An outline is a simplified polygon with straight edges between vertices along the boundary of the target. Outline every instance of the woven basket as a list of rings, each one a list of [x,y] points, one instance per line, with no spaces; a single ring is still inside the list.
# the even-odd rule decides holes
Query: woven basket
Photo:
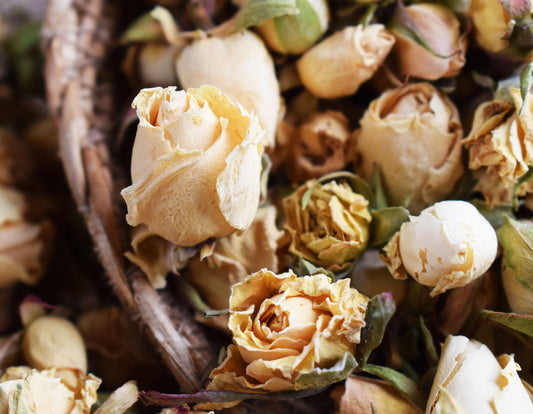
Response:
[[[191,313],[182,305],[175,303],[172,295],[154,290],[140,269],[124,259],[123,253],[129,249],[129,228],[125,220],[125,206],[118,192],[128,184],[127,170],[116,161],[120,158],[113,150],[116,141],[119,113],[122,86],[113,55],[112,46],[125,10],[131,9],[131,4],[119,9],[119,4],[102,0],[50,0],[42,31],[44,51],[46,55],[45,76],[49,107],[59,126],[60,155],[73,197],[91,235],[101,263],[116,295],[131,318],[138,321],[159,352],[183,392],[192,393],[202,388],[209,373],[216,363],[217,352],[207,339],[205,328],[194,321]]]

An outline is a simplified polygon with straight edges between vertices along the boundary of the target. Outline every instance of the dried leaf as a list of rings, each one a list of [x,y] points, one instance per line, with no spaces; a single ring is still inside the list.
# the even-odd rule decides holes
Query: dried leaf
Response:
[[[529,289],[533,291],[533,279],[531,276],[531,267],[533,263],[533,226],[529,224],[525,224],[505,216],[504,223],[497,232],[498,239],[504,250],[504,255],[505,265],[514,271],[516,280]]]
[[[409,220],[409,211],[403,207],[389,207],[371,211],[372,219],[370,226],[370,237],[369,246],[377,246],[388,242],[393,235],[398,231],[403,223]]]
[[[533,338],[533,315],[527,315],[512,313],[497,312],[488,310],[483,310],[481,313],[482,316],[495,322],[511,329],[527,335]]]
[[[420,326],[424,343],[426,348],[426,352],[430,366],[437,366],[439,358],[435,347],[431,333],[425,324],[422,316],[420,315],[419,319],[420,321]]]
[[[357,349],[357,360],[360,366],[364,368],[367,361],[372,351],[379,346],[383,338],[386,327],[393,315],[396,309],[396,305],[391,293],[385,292],[371,298],[369,304],[366,316],[366,325],[362,333],[362,344]]]
[[[377,376],[388,382],[401,392],[405,397],[417,406],[421,408],[425,408],[426,400],[414,381],[403,374],[390,368],[371,364],[364,365],[363,371]]]
[[[114,391],[98,409],[93,414],[121,414],[125,412],[137,402],[138,396],[138,389],[135,381],[129,381]]]
[[[332,367],[327,369],[323,369],[319,372],[314,372],[307,374],[301,375],[296,379],[297,388],[304,389],[320,389],[345,379],[351,374],[356,367],[357,363],[352,353],[346,352],[343,359]]]

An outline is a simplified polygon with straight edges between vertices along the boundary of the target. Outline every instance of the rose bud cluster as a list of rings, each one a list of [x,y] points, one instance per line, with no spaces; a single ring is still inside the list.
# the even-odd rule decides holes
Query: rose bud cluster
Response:
[[[394,277],[404,279],[409,274],[422,285],[434,287],[430,296],[437,295],[449,289],[464,286],[485,273],[496,258],[498,243],[495,230],[473,205],[464,201],[443,201],[425,209],[417,217],[411,216],[409,222],[402,224],[399,232],[394,235],[384,249],[385,253],[382,257]]]

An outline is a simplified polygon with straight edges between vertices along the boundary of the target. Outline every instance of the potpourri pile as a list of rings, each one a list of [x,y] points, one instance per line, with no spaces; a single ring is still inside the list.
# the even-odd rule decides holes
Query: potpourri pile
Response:
[[[27,296],[19,307],[21,329],[1,342],[0,412],[33,412],[90,413],[102,400],[99,386],[112,394],[96,412],[251,412],[418,413],[533,413],[533,4],[528,0],[445,0],[437,2],[330,0],[169,0],[136,5],[112,49],[121,57],[120,76],[126,81],[121,112],[117,116],[117,147],[127,162],[129,182],[120,192],[125,221],[131,226],[131,247],[122,253],[141,270],[158,293],[176,294],[220,344],[220,354],[200,392],[187,395],[164,376],[157,378],[160,360],[122,310],[94,298],[90,305],[51,310],[49,301]],[[0,171],[0,269],[0,286],[35,285],[46,271],[49,240],[62,231],[53,227],[54,208],[27,214],[22,167]],[[6,132],[0,158],[13,159],[18,141]],[[18,364],[8,362],[7,349],[19,353]],[[57,406],[44,397],[53,393]]]

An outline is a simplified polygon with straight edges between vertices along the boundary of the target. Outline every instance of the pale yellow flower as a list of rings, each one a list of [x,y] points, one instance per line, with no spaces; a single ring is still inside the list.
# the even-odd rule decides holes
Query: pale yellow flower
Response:
[[[475,171],[475,176],[479,180],[475,190],[481,191],[489,206],[505,204],[510,201],[514,187],[520,177],[526,173],[533,162],[533,98],[529,93],[526,99],[525,106],[521,114],[522,100],[519,89],[512,87],[510,92],[515,104],[500,100],[489,101],[481,104],[476,110],[470,134],[462,142],[469,151],[469,168]],[[523,194],[531,189],[526,184],[521,189]]]
[[[496,414],[533,413],[533,404],[517,373],[520,368],[514,361],[513,356],[504,354],[497,358],[492,353],[486,345],[462,336],[448,336],[442,348],[440,360],[426,407],[426,414],[434,414],[448,412],[440,408],[446,398],[446,404],[450,404],[455,407],[456,412],[471,414]]]
[[[180,246],[192,246],[211,238],[219,238],[247,228],[253,220],[259,202],[262,146],[260,141],[262,133],[256,118],[231,101],[215,87],[207,86],[187,91],[176,91],[174,87],[145,89],[140,92],[133,102],[140,120],[133,149],[131,167],[132,185],[121,191],[128,207],[127,222],[133,226],[146,224],[152,232]]]
[[[316,386],[321,375],[325,375],[330,384],[340,375],[346,377],[349,372],[343,373],[360,340],[361,330],[364,326],[368,298],[349,286],[348,278],[332,284],[330,277],[321,274],[299,277],[290,272],[278,275],[263,269],[233,287],[230,303],[230,314],[229,327],[233,334],[234,345],[230,345],[228,357],[211,374],[212,381],[208,389],[244,391],[272,391],[295,390]]]
[[[193,41],[183,49],[176,61],[176,69],[181,85],[185,88],[197,88],[205,84],[213,85],[218,88],[231,99],[241,105],[250,113],[255,113],[259,119],[259,123],[266,133],[263,138],[264,147],[273,147],[275,143],[275,134],[280,116],[281,106],[281,100],[278,82],[272,57],[259,36],[250,31],[246,30],[227,37],[209,37]]]
[[[73,386],[63,383],[61,379],[56,373],[54,369],[40,371],[26,367],[10,367],[0,379],[0,414],[7,414],[12,412],[34,414],[52,413],[57,414],[89,414],[92,406],[97,401],[97,390],[102,380],[91,374],[79,377],[77,383]]]
[[[317,97],[329,99],[352,95],[357,91],[361,84],[371,78],[381,65],[390,51],[394,43],[394,36],[380,24],[372,24],[366,27],[360,26],[348,26],[342,30],[334,33],[306,51],[297,62],[297,68],[303,85]]]
[[[348,184],[331,181],[324,184],[318,184],[314,181],[309,181],[283,200],[286,222],[285,228],[291,236],[290,252],[318,266],[330,269],[341,269],[360,255],[368,245],[371,216],[368,209],[368,202],[363,195],[355,193]],[[302,200],[306,192],[316,184],[305,208],[302,207]]]
[[[378,167],[390,205],[400,205],[410,199],[408,207],[411,212],[417,213],[427,206],[447,198],[454,190],[464,170],[461,158],[462,127],[457,109],[447,96],[428,83],[414,83],[406,86],[386,91],[378,98],[372,101],[360,122],[360,128],[356,133],[356,152],[360,158],[360,164],[355,171],[364,178],[370,180]]]
[[[482,48],[490,52],[497,52],[502,50],[508,45],[508,41],[505,37],[512,19],[505,10],[500,0],[470,0],[469,7],[467,12],[474,26],[474,35],[477,42]]]

